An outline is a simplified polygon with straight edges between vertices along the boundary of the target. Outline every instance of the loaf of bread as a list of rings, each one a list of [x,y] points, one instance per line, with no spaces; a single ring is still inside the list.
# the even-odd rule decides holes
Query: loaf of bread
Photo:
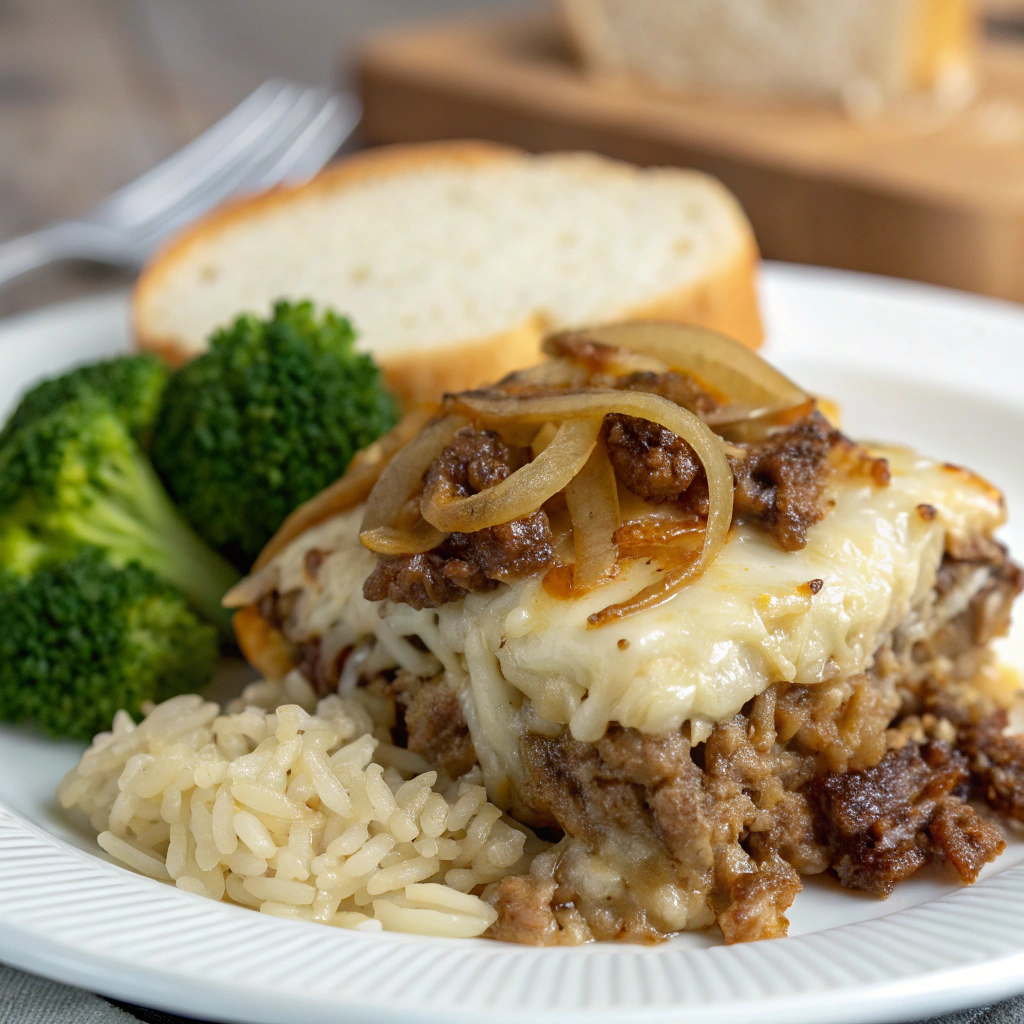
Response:
[[[265,314],[277,298],[310,299],[352,317],[363,348],[375,356],[393,386],[406,401],[435,400],[442,391],[467,388],[536,362],[540,337],[552,328],[638,317],[692,322],[712,327],[755,347],[763,337],[756,296],[757,249],[749,223],[734,197],[718,181],[690,170],[638,168],[583,153],[534,156],[490,144],[462,142],[371,150],[334,165],[307,185],[251,198],[207,217],[161,252],[143,272],[133,297],[137,342],[178,364],[203,351],[209,332],[244,311]]]
[[[674,0],[560,0],[570,34],[590,67],[606,75],[635,77],[673,90],[841,104],[855,112],[870,112],[909,94],[933,92],[943,103],[955,104],[970,96],[977,35],[973,0]]]

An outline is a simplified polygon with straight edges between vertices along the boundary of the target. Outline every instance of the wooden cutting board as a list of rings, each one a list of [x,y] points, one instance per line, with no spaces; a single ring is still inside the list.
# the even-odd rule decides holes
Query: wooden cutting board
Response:
[[[530,150],[591,149],[640,164],[666,164],[699,168],[721,178],[746,206],[766,257],[902,276],[1024,302],[1024,46],[988,44],[983,55],[983,89],[972,107],[953,116],[940,116],[920,105],[861,123],[837,111],[811,107],[745,105],[717,98],[682,98],[594,81],[578,68],[553,19],[530,19],[459,23],[378,36],[368,41],[362,54],[360,76],[365,105],[364,131],[369,141],[382,143],[475,137],[515,144]]]

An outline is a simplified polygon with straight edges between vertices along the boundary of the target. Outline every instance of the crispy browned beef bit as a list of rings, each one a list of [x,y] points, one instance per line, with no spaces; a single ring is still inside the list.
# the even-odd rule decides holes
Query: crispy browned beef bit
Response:
[[[647,500],[657,502],[676,499],[691,486],[702,471],[701,465],[692,447],[677,435],[655,423],[624,414],[609,414],[603,424],[602,437],[611,463],[618,477],[629,490]]]
[[[775,855],[762,864],[758,864],[754,870],[741,872],[733,877],[728,884],[726,909],[718,914],[718,922],[727,943],[745,942],[784,936],[788,933],[788,920],[784,914],[802,889],[799,875],[793,867],[779,856]]]
[[[559,916],[566,909],[559,906],[556,900],[557,882],[552,879],[537,879],[530,875],[506,876],[498,882],[491,901],[499,917],[488,934],[496,940],[532,945],[547,946],[576,944],[575,934],[564,929]]]
[[[686,492],[702,472],[701,465],[692,447],[674,433],[652,422],[624,414],[611,414],[605,417],[602,436],[614,469],[626,487],[641,498],[657,502],[676,499]],[[717,408],[717,401],[689,374],[670,371],[665,373],[637,372],[619,378],[616,383],[617,388],[658,395],[695,413],[709,412]]]
[[[922,722],[927,722],[929,718],[947,723],[955,729],[957,749],[965,756],[970,771],[973,794],[1005,816],[1024,823],[1024,735],[1006,733],[1010,715],[988,696],[964,687],[929,687],[921,698]]]
[[[933,720],[949,723],[956,732],[956,746],[967,758],[973,793],[1003,815],[1024,822],[1024,735],[1007,734],[1008,714],[989,697],[972,687],[938,685],[928,682],[915,709]],[[982,647],[1007,631],[1014,600],[1024,588],[1024,570],[1011,560],[1002,544],[994,543],[972,549],[973,560],[966,561],[946,556],[937,575],[936,592],[940,598],[952,593],[981,567],[989,571],[986,579],[963,611],[929,638],[915,645],[915,656],[958,658]]]
[[[764,525],[784,550],[798,550],[805,545],[807,528],[822,519],[826,513],[822,498],[829,471],[829,454],[844,439],[816,412],[797,423],[773,433],[763,441],[740,444],[747,456],[729,458],[735,481],[735,515]],[[706,503],[706,481],[694,449],[674,433],[649,422],[630,416],[613,414],[606,417],[603,436],[610,460],[620,479],[634,494],[651,501],[682,500],[699,512]]]
[[[373,601],[387,600],[396,603],[404,603],[416,609],[435,608],[464,596],[468,589],[482,589],[486,586],[497,586],[487,581],[479,581],[482,585],[475,588],[464,588],[447,576],[445,570],[449,561],[442,555],[434,551],[421,554],[397,556],[380,556],[374,569],[363,583],[363,594],[366,600]]]
[[[455,570],[455,563],[461,561],[472,571],[479,572],[488,581],[505,581],[517,579],[539,571],[549,565],[553,559],[552,537],[547,514],[541,510],[519,519],[471,533],[452,533],[439,550],[455,561],[448,566],[449,577],[459,581],[455,573],[467,571],[462,569]],[[481,589],[475,585],[465,589]]]
[[[451,442],[429,468],[424,479],[424,492],[427,496],[441,488],[455,496],[467,496],[494,486],[512,473],[515,454],[496,433],[467,426],[457,432]]]
[[[1001,834],[964,802],[970,774],[966,758],[947,744],[937,742],[921,746],[912,742],[886,754],[877,766],[859,771],[828,775],[812,783],[810,789],[821,815],[832,866],[843,885],[887,897],[895,885],[932,859],[947,858],[966,883],[974,882],[982,866],[996,857],[1006,846]]]
[[[435,608],[465,596],[467,592],[491,590],[500,582],[506,582],[543,570],[554,560],[550,522],[542,509],[516,520],[474,532],[450,534],[442,545],[425,554],[381,557],[362,589],[367,601],[388,600],[418,608]],[[495,433],[467,427],[461,430],[426,472],[424,494],[441,489],[454,496],[465,497],[493,486],[510,475],[519,458]]]
[[[741,445],[747,453],[744,459],[729,457],[736,483],[734,515],[756,520],[768,528],[779,545],[786,551],[798,550],[805,545],[807,528],[821,520],[826,512],[821,500],[828,473],[830,452],[844,439],[820,414],[816,412],[789,427],[772,434],[765,440]]]
[[[554,558],[550,525],[546,513],[538,511],[523,518],[471,533],[452,533],[439,548],[423,554],[400,556],[381,556],[363,587],[364,598],[371,601],[385,600],[409,605],[417,609],[437,607],[465,596],[466,592],[491,590],[501,583],[543,570]]]

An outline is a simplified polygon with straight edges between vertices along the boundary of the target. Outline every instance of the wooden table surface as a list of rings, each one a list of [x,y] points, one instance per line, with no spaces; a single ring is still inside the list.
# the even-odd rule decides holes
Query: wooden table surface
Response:
[[[386,25],[480,9],[529,9],[541,0],[111,0],[0,0],[0,240],[83,210],[164,157],[216,119],[267,78],[278,74],[319,85],[336,83],[346,55],[365,31]],[[82,265],[61,265],[29,276],[0,291],[0,316],[128,283],[129,275]]]

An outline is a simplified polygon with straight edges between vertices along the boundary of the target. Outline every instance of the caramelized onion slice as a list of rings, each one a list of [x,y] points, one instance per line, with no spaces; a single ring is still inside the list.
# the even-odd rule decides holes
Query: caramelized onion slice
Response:
[[[433,409],[422,408],[408,412],[394,428],[354,456],[345,474],[327,488],[292,512],[259,555],[253,567],[253,572],[260,570],[302,533],[338,514],[356,507],[367,498],[383,471],[395,454],[421,431],[434,413]]]
[[[670,551],[674,553],[699,551],[702,546],[705,526],[703,519],[696,516],[687,519],[658,521],[638,520],[627,522],[614,532],[614,540],[620,558],[649,557]]]
[[[418,554],[432,550],[444,541],[446,535],[421,519],[410,529],[404,530],[391,526],[380,526],[360,533],[359,538],[364,547],[378,554],[394,555]]]
[[[699,558],[670,570],[656,583],[649,586],[625,602],[606,607],[588,617],[588,626],[593,627],[601,627],[613,621],[655,608],[667,602],[703,572],[704,558]]]
[[[394,456],[383,471],[367,498],[360,534],[382,527],[392,527],[410,497],[419,485],[425,472],[449,443],[459,429],[466,425],[466,420],[458,416],[446,416],[430,423],[409,443]]]
[[[732,403],[702,414],[702,419],[711,427],[721,427],[754,421],[773,415],[778,411],[777,407],[765,405],[756,405],[744,403]]]
[[[586,463],[596,443],[601,427],[600,416],[587,419],[573,419],[560,425],[549,445],[533,460],[494,486],[471,496],[455,497],[441,485],[424,494],[421,504],[421,513],[426,521],[443,532],[472,532],[515,520],[535,512],[548,499],[565,488]],[[508,401],[518,404],[527,400],[515,398]]]
[[[589,392],[567,396],[505,399],[482,393],[469,393],[451,397],[447,403],[453,410],[461,408],[476,416],[498,420],[511,418],[538,423],[554,420],[622,413],[657,423],[676,434],[691,445],[705,469],[709,491],[709,514],[700,556],[692,565],[678,567],[666,574],[660,582],[647,588],[626,602],[606,608],[590,617],[590,624],[595,626],[663,604],[711,565],[724,546],[732,519],[734,491],[734,480],[719,439],[698,416],[664,398],[647,393],[611,390],[594,390]]]
[[[736,341],[709,329],[697,326],[653,321],[640,321],[589,328],[575,333],[577,337],[624,349],[660,360],[672,369],[688,371],[733,401],[777,411],[799,404],[809,398],[805,392],[751,349]]]
[[[572,366],[585,375],[607,374],[622,375],[637,372],[663,373],[671,368],[661,360],[623,347],[610,347],[601,342],[595,343],[587,331],[567,331],[547,336],[542,345],[542,352],[554,357],[553,363]]]
[[[572,523],[575,558],[573,574],[573,591],[586,591],[613,575],[617,560],[617,548],[613,537],[619,526],[620,514],[616,478],[604,445],[599,443],[594,449],[583,469],[575,476],[566,488],[565,496]]]

